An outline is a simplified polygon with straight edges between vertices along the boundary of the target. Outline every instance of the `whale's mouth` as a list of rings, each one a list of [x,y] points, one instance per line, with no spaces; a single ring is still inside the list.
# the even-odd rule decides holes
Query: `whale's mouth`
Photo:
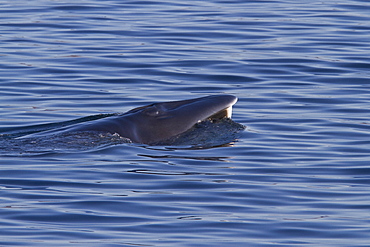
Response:
[[[216,120],[226,118],[230,118],[231,120],[232,112],[232,106],[230,106],[214,114],[207,118],[208,119],[212,120]]]
[[[230,106],[222,110],[217,112],[218,113],[213,114],[206,118],[198,121],[198,124],[202,122],[207,121],[213,122],[221,120],[226,118],[231,119],[232,113],[232,106]]]
[[[184,132],[161,141],[150,144],[153,145],[157,145],[161,146],[165,145],[176,146],[189,146],[192,148],[203,148],[214,147],[222,145],[226,145],[237,139],[239,135],[239,133],[245,129],[244,125],[235,122],[231,119],[232,111],[232,105],[226,108],[217,112],[202,120],[200,120],[189,129]]]

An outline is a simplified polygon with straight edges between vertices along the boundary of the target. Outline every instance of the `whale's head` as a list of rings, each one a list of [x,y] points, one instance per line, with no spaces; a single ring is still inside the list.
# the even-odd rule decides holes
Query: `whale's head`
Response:
[[[230,95],[215,95],[205,97],[187,100],[169,102],[157,103],[133,109],[119,117],[125,122],[125,127],[120,134],[131,139],[134,142],[139,143],[150,144],[162,141],[182,133],[190,129],[196,124],[201,121],[208,119],[222,118],[226,117],[231,118],[232,107],[237,101],[237,97]]]

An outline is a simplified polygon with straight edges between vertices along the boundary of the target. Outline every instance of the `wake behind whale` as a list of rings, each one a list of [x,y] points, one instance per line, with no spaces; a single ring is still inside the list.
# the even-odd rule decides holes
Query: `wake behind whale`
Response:
[[[0,151],[5,152],[36,152],[78,150],[87,150],[93,148],[99,148],[109,145],[115,145],[125,143],[136,143],[148,145],[204,147],[212,147],[226,144],[232,142],[245,127],[231,120],[231,107],[236,103],[237,97],[230,95],[216,95],[187,100],[158,103],[136,108],[123,114],[115,114],[97,115],[71,121],[37,126],[25,127],[16,131],[8,131],[0,135]]]

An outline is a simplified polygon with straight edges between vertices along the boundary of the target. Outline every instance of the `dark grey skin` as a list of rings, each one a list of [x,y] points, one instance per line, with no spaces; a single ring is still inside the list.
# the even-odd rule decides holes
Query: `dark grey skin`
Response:
[[[70,126],[62,130],[62,133],[66,131],[96,131],[114,134],[116,133],[123,137],[129,138],[132,142],[137,143],[149,144],[159,142],[180,134],[190,129],[198,122],[211,117],[221,118],[226,116],[226,110],[237,102],[237,98],[232,95],[213,95],[194,99],[160,103],[156,103],[131,110],[123,114],[105,118]],[[37,136],[43,135],[41,131]],[[54,131],[46,131],[51,133]]]

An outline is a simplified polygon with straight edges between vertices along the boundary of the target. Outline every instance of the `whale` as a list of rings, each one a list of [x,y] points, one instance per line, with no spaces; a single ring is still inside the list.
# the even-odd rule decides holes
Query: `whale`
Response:
[[[220,94],[191,99],[166,102],[160,102],[132,109],[125,113],[119,114],[91,121],[80,123],[65,127],[59,130],[49,130],[32,134],[30,136],[39,136],[60,133],[82,132],[86,131],[104,133],[117,134],[122,137],[127,138],[133,143],[148,144],[155,144],[181,134],[191,129],[198,123],[207,120],[211,120],[227,118],[231,118],[232,112],[232,106],[238,101],[236,96],[225,94]]]

